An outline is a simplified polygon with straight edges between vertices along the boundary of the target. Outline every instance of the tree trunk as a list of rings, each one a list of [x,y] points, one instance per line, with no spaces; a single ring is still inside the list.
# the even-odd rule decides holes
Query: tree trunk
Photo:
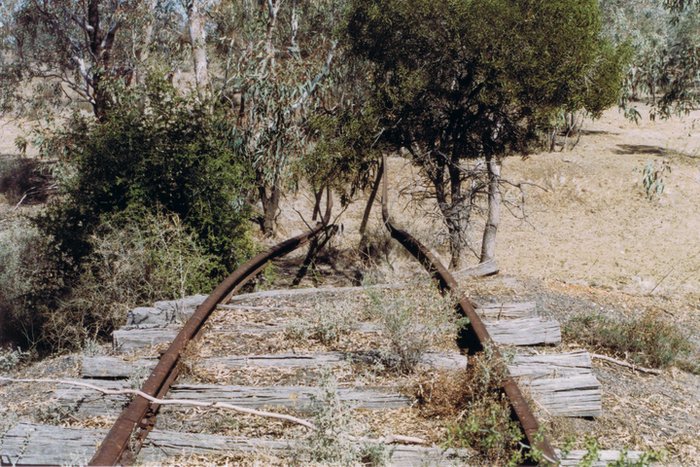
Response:
[[[277,22],[280,5],[280,0],[267,0],[268,20],[266,38],[266,52],[272,68],[274,68],[275,58],[275,50],[273,38]]]
[[[321,215],[321,205],[323,194],[324,189],[322,188],[317,191],[314,191],[314,201],[315,199],[314,206],[312,216],[312,221],[316,221]]]
[[[262,182],[260,181],[259,190],[263,211],[263,216],[261,225],[263,234],[270,237],[274,236],[276,229],[276,219],[279,211],[280,191],[279,187],[275,184],[268,190]]]
[[[501,167],[498,161],[495,157],[488,157],[486,162],[489,177],[488,198],[488,216],[483,236],[480,262],[485,262],[495,260],[496,235],[500,221],[500,207],[501,203],[500,182]]]
[[[448,167],[448,162],[444,157],[440,156],[435,158],[435,166],[426,168],[429,177],[433,184],[437,203],[448,231],[448,239],[451,259],[449,268],[456,269],[461,268],[463,252],[463,224],[460,211],[464,209],[464,201],[461,195],[461,177],[455,175],[454,171],[455,167]],[[446,174],[449,180],[449,184],[446,180]]]
[[[150,49],[153,39],[156,11],[158,0],[147,0],[145,4],[147,18],[143,28],[143,36],[140,44],[134,53],[134,60],[133,81],[137,84],[144,84],[146,75],[144,70],[150,54]]]
[[[190,39],[192,48],[195,76],[195,81],[200,98],[206,96],[209,84],[208,67],[208,62],[206,46],[206,38],[205,23],[203,15],[200,9],[200,0],[192,0],[188,5],[188,26]]]
[[[363,243],[366,229],[373,205],[376,198],[377,193],[378,193],[384,170],[383,161],[378,170],[375,181],[373,185],[364,211],[362,220],[359,232],[361,236],[361,243]]]

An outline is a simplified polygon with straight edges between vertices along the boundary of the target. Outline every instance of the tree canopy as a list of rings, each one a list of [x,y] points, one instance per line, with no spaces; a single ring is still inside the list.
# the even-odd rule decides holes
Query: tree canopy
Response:
[[[621,54],[602,40],[600,17],[597,0],[468,0],[441,2],[426,0],[354,0],[346,26],[347,37],[352,54],[373,64],[370,80],[373,84],[373,104],[380,114],[384,129],[383,138],[395,146],[408,149],[431,183],[449,231],[454,266],[458,265],[461,252],[461,235],[468,220],[465,213],[468,194],[461,187],[466,172],[459,161],[464,158],[490,158],[526,150],[529,143],[537,138],[537,127],[558,109],[600,111],[616,101],[621,78]]]

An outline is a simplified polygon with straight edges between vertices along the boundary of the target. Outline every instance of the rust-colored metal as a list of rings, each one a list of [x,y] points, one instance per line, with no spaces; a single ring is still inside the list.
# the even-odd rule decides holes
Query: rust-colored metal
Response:
[[[386,162],[386,156],[383,156],[382,168],[384,172],[382,190],[382,214],[383,220],[392,237],[404,246],[426,269],[438,282],[442,291],[447,290],[458,295],[458,308],[461,314],[469,319],[470,325],[466,330],[466,336],[461,336],[470,353],[475,353],[488,346],[492,349],[496,358],[502,361],[502,357],[483,322],[472,304],[460,291],[457,282],[448,270],[430,250],[404,230],[400,229],[392,222],[388,209]],[[549,442],[540,431],[539,424],[513,377],[507,376],[502,384],[503,389],[511,404],[512,409],[520,424],[530,444],[542,452],[549,462],[556,463],[558,456]]]
[[[178,334],[167,350],[161,357],[157,365],[140,390],[147,394],[163,396],[168,390],[175,378],[176,367],[180,357],[190,341],[195,337],[211,314],[224,299],[237,291],[270,261],[295,250],[323,231],[328,228],[332,203],[329,197],[325,219],[310,231],[282,242],[267,251],[256,256],[237,269],[219,285],[197,309]],[[146,417],[150,409],[155,409],[149,401],[137,395],[122,412],[112,427],[88,465],[117,465],[122,459],[123,454],[128,450],[132,433],[137,426],[142,426],[148,432],[148,426],[153,424],[152,417]],[[139,437],[143,441],[144,435]]]

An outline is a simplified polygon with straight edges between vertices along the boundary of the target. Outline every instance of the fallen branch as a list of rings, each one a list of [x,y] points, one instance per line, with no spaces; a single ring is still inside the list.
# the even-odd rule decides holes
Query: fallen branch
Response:
[[[107,389],[91,384],[74,381],[50,379],[33,379],[0,377],[0,381],[19,383],[42,383],[59,384],[90,389],[106,395],[134,395],[142,397],[153,403],[160,405],[175,405],[226,409],[245,414],[266,418],[278,419],[302,426],[314,431],[318,430],[316,425],[307,420],[289,415],[252,409],[221,402],[196,401],[177,399],[160,399],[149,395],[139,390],[133,389]],[[360,438],[351,436],[348,438],[354,441],[360,440],[388,444],[400,443],[409,444],[422,444],[426,446],[429,442],[421,438],[398,435],[389,435],[379,439]]]
[[[661,374],[660,370],[642,367],[620,360],[608,356],[597,354],[591,353],[590,356],[610,363],[629,368],[633,370],[656,375]]]
[[[473,267],[471,267],[455,272],[453,272],[453,276],[456,278],[462,279],[470,277],[484,277],[494,275],[499,272],[499,268],[494,258]]]
[[[27,195],[27,193],[25,193],[19,201],[14,207],[12,210],[12,211],[16,211],[24,201],[26,199]]]

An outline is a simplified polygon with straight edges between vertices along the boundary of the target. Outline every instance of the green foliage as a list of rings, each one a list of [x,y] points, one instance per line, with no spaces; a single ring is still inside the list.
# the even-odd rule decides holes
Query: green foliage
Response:
[[[352,433],[357,427],[351,416],[351,409],[339,399],[336,380],[331,373],[324,373],[320,383],[318,396],[313,397],[314,409],[314,416],[313,421],[317,429],[312,432],[295,454],[300,462],[309,463],[318,463],[324,465],[354,465],[361,461],[367,465],[384,465],[388,457],[388,452],[384,446],[372,445],[359,446],[351,439]]]
[[[357,189],[365,189],[372,177],[372,172],[378,170],[377,163],[380,153],[376,143],[380,134],[378,120],[371,107],[359,108],[338,109],[331,113],[320,113],[309,117],[308,130],[314,142],[303,158],[299,162],[299,171],[304,174],[314,190],[318,191],[328,185],[341,195],[341,201],[345,203],[351,200]]]
[[[455,419],[448,427],[447,447],[468,448],[477,450],[483,459],[494,465],[520,465],[525,459],[525,453],[520,443],[523,437],[518,424],[511,419],[511,408],[507,398],[501,390],[502,382],[507,373],[505,365],[496,359],[491,349],[487,348],[478,356],[470,361],[465,380],[462,384],[462,394],[451,404],[457,404],[458,413]]]
[[[581,88],[594,89],[585,82],[600,84],[618,75],[619,53],[599,39],[600,23],[596,1],[561,0],[544,2],[480,0],[440,4],[426,0],[418,1],[396,0],[380,3],[374,0],[357,0],[353,4],[347,27],[352,52],[371,61],[376,66],[372,79],[376,86],[378,104],[388,128],[387,135],[400,145],[419,144],[450,155],[456,152],[462,157],[474,157],[484,153],[501,154],[513,149],[522,149],[530,135],[528,124],[538,116],[563,107],[580,108]],[[589,102],[595,111],[614,100],[600,98],[608,92],[602,92]]]
[[[610,352],[615,356],[628,359],[638,365],[662,368],[675,364],[683,364],[685,359],[693,356],[693,352],[697,351],[686,335],[674,325],[653,312],[646,312],[641,317],[628,319],[615,319],[599,314],[582,314],[574,317],[566,323],[563,330],[566,337],[582,344]]]
[[[14,341],[26,349],[41,340],[42,320],[41,311],[56,304],[56,297],[60,296],[65,289],[65,285],[52,257],[48,240],[33,224],[24,219],[9,219],[0,231],[0,325],[0,340]]]
[[[284,2],[270,2],[266,5],[226,0],[220,3],[215,11],[222,44],[218,51],[225,54],[226,68],[221,93],[223,97],[233,103],[237,124],[232,130],[238,149],[254,172],[257,195],[263,211],[259,219],[263,232],[271,236],[275,232],[280,200],[285,191],[299,188],[300,175],[309,175],[298,171],[301,159],[309,147],[309,135],[305,121],[323,105],[325,87],[334,64],[336,43],[332,40],[334,26],[344,3],[339,0]]]
[[[118,219],[102,223],[87,240],[91,253],[82,260],[78,278],[71,284],[65,284],[66,277],[50,253],[51,243],[33,225],[24,222],[0,232],[0,312],[6,319],[3,328],[7,338],[25,345],[52,351],[74,349],[97,337],[103,337],[125,320],[128,310],[155,300],[177,298],[207,289],[217,263],[211,255],[207,253],[195,234],[185,229],[176,215],[142,213],[132,217],[122,216]]]
[[[596,439],[591,436],[587,436],[584,445],[586,452],[582,458],[580,464],[583,467],[592,467],[600,458],[600,450],[599,445]]]
[[[180,97],[166,81],[154,77],[144,90],[123,90],[103,124],[92,124],[76,116],[64,134],[59,135],[65,146],[67,172],[71,174],[63,180],[64,195],[38,220],[42,230],[53,236],[58,250],[66,255],[69,261],[63,265],[77,270],[82,260],[91,250],[88,238],[100,224],[126,212],[128,217],[149,213],[174,214],[180,219],[185,229],[195,234],[202,249],[215,258],[210,278],[213,282],[235,267],[249,253],[251,245],[247,232],[245,196],[249,186],[247,170],[232,146],[227,120],[205,106],[190,102]]]
[[[604,20],[605,34],[616,44],[629,44],[631,50],[630,61],[626,71],[624,90],[620,105],[627,111],[634,109],[631,101],[646,98],[650,100],[652,107],[649,117],[653,120],[657,115],[664,118],[690,111],[698,102],[697,88],[699,83],[700,59],[698,52],[700,45],[700,16],[697,8],[699,4],[693,1],[675,0],[660,2],[653,0],[603,0],[601,4]]]
[[[368,101],[377,114],[382,142],[397,149],[407,148],[429,182],[448,231],[453,267],[459,267],[474,198],[479,195],[479,173],[463,168],[463,158],[494,158],[525,151],[539,136],[539,132],[561,108],[570,111],[587,108],[594,114],[615,103],[621,79],[620,67],[625,55],[607,44],[600,36],[600,19],[597,0],[473,0],[442,2],[426,0],[353,0],[346,23],[347,47],[350,55],[371,65],[367,77],[372,89]],[[466,184],[478,188],[464,189]]]
[[[616,460],[608,464],[608,467],[648,467],[655,463],[663,462],[665,457],[666,457],[664,451],[655,451],[655,450],[644,452],[635,460],[631,460],[628,458],[628,454],[626,450],[622,450],[620,457]]]
[[[83,262],[80,277],[67,296],[63,297],[58,308],[45,310],[42,338],[53,349],[73,348],[93,336],[104,336],[123,323],[129,309],[157,300],[178,298],[211,288],[212,269],[216,264],[215,258],[206,252],[195,235],[185,229],[176,215],[142,213],[129,218],[123,216],[117,220],[102,223],[89,240],[92,252]]]
[[[665,188],[664,177],[665,174],[669,174],[671,171],[670,163],[665,159],[660,162],[656,161],[648,161],[643,170],[642,184],[645,190],[647,199],[652,200],[659,197],[663,194]]]

